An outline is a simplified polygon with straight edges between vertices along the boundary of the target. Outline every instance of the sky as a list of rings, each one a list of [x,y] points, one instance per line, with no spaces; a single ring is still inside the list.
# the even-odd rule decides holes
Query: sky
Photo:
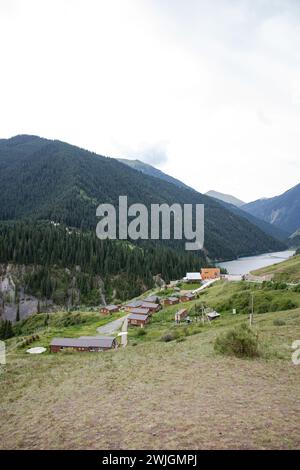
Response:
[[[68,142],[106,156],[140,159],[183,181],[203,193],[211,189],[232,194],[247,202],[262,197],[270,197],[281,193],[300,182],[300,2],[296,0],[25,0],[0,0],[0,139],[19,134],[32,134]]]

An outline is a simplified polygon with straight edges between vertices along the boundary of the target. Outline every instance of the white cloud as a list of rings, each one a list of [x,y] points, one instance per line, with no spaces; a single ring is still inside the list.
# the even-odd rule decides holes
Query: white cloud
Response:
[[[299,97],[300,67],[298,57],[300,46],[299,2],[291,0],[246,0],[242,2],[198,0],[46,0],[29,0],[22,2],[15,0],[0,0],[0,39],[2,46],[0,84],[0,119],[1,137],[27,133],[65,140],[105,155],[136,157],[161,166],[163,170],[204,192],[211,188],[232,193],[245,200],[277,194],[300,182],[291,162],[299,160]]]

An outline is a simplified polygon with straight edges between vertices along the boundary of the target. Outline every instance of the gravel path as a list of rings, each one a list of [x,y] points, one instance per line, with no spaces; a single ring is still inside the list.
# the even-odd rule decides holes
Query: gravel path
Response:
[[[107,325],[102,326],[97,328],[97,332],[102,335],[111,335],[121,328],[125,320],[127,325],[127,316],[129,315],[125,315],[125,316],[106,324]]]

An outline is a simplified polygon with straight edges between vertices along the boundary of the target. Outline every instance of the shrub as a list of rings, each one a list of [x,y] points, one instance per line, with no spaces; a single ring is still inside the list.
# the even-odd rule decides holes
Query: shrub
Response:
[[[270,304],[270,310],[271,312],[288,310],[296,308],[298,306],[290,299],[277,299]]]
[[[273,325],[276,326],[282,326],[286,325],[286,324],[285,320],[281,319],[276,319],[273,321]]]
[[[217,337],[215,341],[214,346],[215,351],[221,354],[239,357],[240,358],[244,358],[246,357],[251,358],[259,356],[259,347],[258,338],[256,334],[245,324],[243,324],[222,334]]]
[[[288,289],[288,285],[286,283],[282,282],[276,282],[275,284],[274,282],[274,287],[272,287],[276,290],[286,290]]]
[[[160,339],[161,341],[165,342],[169,342],[174,340],[178,338],[178,334],[175,332],[168,332],[164,334]]]
[[[145,329],[141,328],[137,331],[137,336],[145,336],[147,333]]]
[[[266,313],[268,312],[270,308],[270,304],[267,302],[262,302],[262,303],[258,305],[256,309],[256,313]]]

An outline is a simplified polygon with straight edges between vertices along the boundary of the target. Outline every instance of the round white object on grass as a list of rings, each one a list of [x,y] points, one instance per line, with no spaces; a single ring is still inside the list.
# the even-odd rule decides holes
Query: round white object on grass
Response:
[[[31,348],[26,351],[27,353],[32,354],[40,354],[45,352],[46,350],[46,348],[42,347],[33,347],[35,348]]]

